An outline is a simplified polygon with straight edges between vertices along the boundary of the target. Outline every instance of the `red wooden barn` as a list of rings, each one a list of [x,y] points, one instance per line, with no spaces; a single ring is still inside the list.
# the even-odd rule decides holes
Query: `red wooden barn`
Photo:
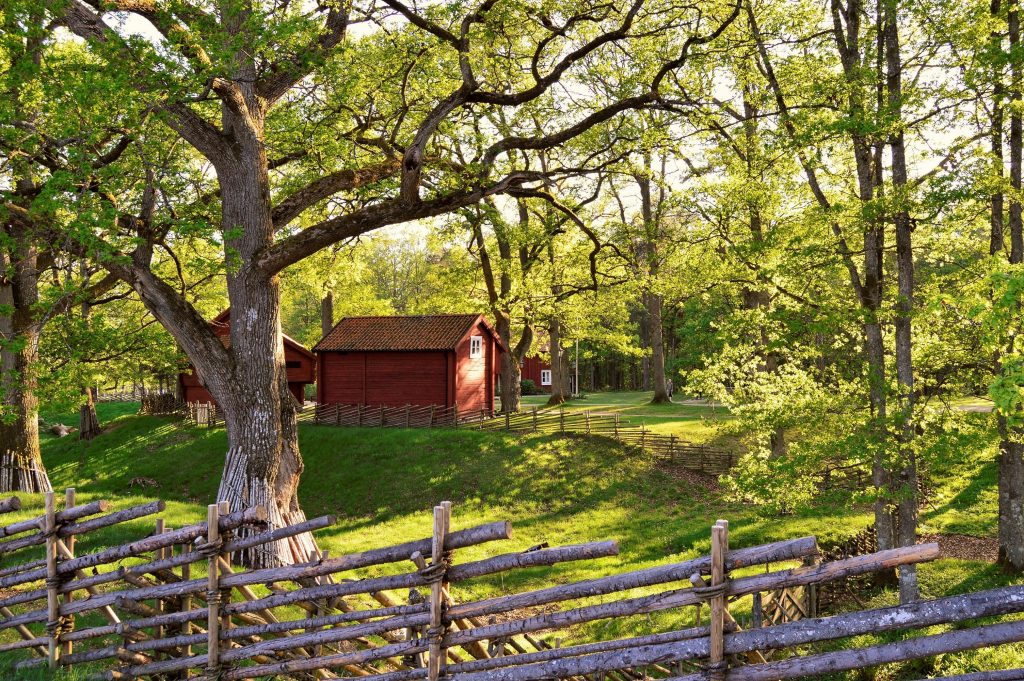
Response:
[[[288,336],[283,334],[286,367],[289,389],[300,405],[304,402],[305,385],[315,382],[316,372],[316,356],[301,344]],[[180,396],[187,402],[213,403],[214,401],[194,367],[191,366],[179,375]],[[230,307],[222,312],[210,322],[215,332],[227,347],[230,343]]]
[[[496,332],[481,314],[447,314],[441,315],[370,317],[351,317],[342,319],[313,349],[317,356],[317,399],[320,404],[355,404],[371,406],[440,405],[451,407],[456,405],[467,412],[483,410],[493,414],[496,376],[499,365],[499,353],[506,351]]]

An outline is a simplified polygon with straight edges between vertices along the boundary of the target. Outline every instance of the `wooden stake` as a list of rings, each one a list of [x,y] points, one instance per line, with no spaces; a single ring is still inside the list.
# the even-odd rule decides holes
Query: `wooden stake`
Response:
[[[75,488],[67,488],[65,494],[65,511],[76,506],[76,492]],[[75,535],[69,535],[66,539],[64,543],[72,558],[74,557],[76,539]],[[73,651],[73,643],[70,641],[64,641],[62,648],[62,655],[70,655]],[[64,596],[64,603],[71,603],[74,599],[73,592],[69,591]],[[70,615],[71,626],[73,630],[74,617]]]
[[[218,565],[222,574],[231,575],[233,572],[230,561],[230,552],[222,551],[219,557]],[[223,605],[222,607],[220,636],[231,627],[231,616],[223,614]],[[230,502],[221,500],[218,504],[218,509],[219,517],[227,516],[230,512]],[[230,604],[231,587],[221,590],[221,597],[224,605]],[[228,536],[223,539],[230,539],[230,532]]]
[[[442,627],[443,615],[443,592],[447,586],[446,580],[438,580],[431,583],[430,612],[430,635],[428,663],[428,681],[437,681],[441,673],[444,656],[440,638],[437,634]],[[432,551],[432,566],[440,566],[444,560],[444,545],[450,522],[450,502],[444,502],[434,508],[433,538]]]
[[[48,666],[52,670],[57,667],[59,657],[58,638],[49,625],[56,625],[60,616],[59,611],[58,592],[56,582],[58,577],[57,566],[58,553],[57,548],[55,500],[54,492],[47,492],[45,496],[45,509],[44,532],[46,536],[47,605],[48,626],[47,630],[48,642]]]
[[[726,599],[724,593],[711,599],[711,607],[709,659],[711,670],[711,678],[724,678],[724,638],[726,606]],[[728,551],[728,523],[724,520],[718,520],[712,529],[711,561],[712,565],[711,576],[712,580],[711,587],[718,587],[725,584],[725,556]]]
[[[208,606],[207,627],[208,643],[207,668],[211,676],[216,676],[219,672],[218,668],[220,661],[219,639],[220,619],[218,594],[219,588],[219,567],[217,555],[211,555],[209,559],[207,590]],[[220,540],[219,527],[219,506],[211,503],[208,507],[207,530],[207,542],[212,544]]]

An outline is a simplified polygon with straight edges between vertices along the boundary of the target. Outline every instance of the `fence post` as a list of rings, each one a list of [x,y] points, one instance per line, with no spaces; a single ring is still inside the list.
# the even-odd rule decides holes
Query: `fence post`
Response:
[[[457,402],[453,406],[453,424],[455,428],[458,428],[459,422],[459,407]]]
[[[446,652],[442,645],[445,628],[443,624],[444,593],[447,589],[447,570],[444,546],[450,523],[450,515],[451,503],[446,501],[434,508],[433,538],[432,547],[432,569],[442,570],[431,584],[430,611],[428,674],[428,681],[437,681],[442,671]]]
[[[76,488],[66,488],[65,497],[65,510],[72,508],[76,505]],[[76,535],[69,535],[64,541],[68,554],[69,559],[74,557],[76,539]],[[73,643],[69,641],[64,641],[63,646],[62,655],[70,655],[73,650]],[[69,631],[74,631],[74,616],[71,615],[67,617]],[[64,603],[69,603],[73,601],[73,592],[69,591],[64,596]]]
[[[709,647],[709,677],[714,680],[724,679],[727,668],[724,653],[724,629],[726,614],[725,577],[725,557],[728,550],[728,520],[718,520],[712,528],[711,561],[711,589],[720,588],[722,593],[711,598],[710,638]]]
[[[538,408],[535,406],[532,411],[533,425],[533,429],[535,432],[538,428]]]
[[[751,628],[757,629],[763,627],[763,608],[761,592],[758,591],[753,594],[753,599],[751,623]]]
[[[510,431],[510,415],[507,411],[505,414],[505,427],[506,431]]]
[[[431,403],[430,408],[430,417],[428,427],[433,427],[434,423],[435,413],[435,405]]]
[[[590,410],[586,410],[585,413],[586,428],[586,432],[588,435],[591,434],[591,429]]]
[[[560,406],[560,431],[563,435],[565,431],[565,412],[564,407]]]
[[[154,534],[159,535],[164,534],[166,530],[166,526],[164,518],[157,518],[155,522]],[[155,553],[155,559],[163,559],[168,557],[168,549],[162,548]],[[163,599],[157,599],[154,608],[158,613],[163,613],[164,609],[164,603]],[[155,629],[155,638],[160,639],[164,637],[164,628],[158,625]],[[158,658],[158,651],[154,651],[154,659]]]
[[[379,427],[383,428],[385,424],[384,407],[381,403],[379,414]]]
[[[805,607],[806,617],[815,619],[818,615],[818,586],[815,582],[807,585],[804,590],[805,598]],[[805,557],[803,560],[804,565],[809,566],[814,566],[820,564],[821,560],[819,555]]]
[[[675,444],[676,437],[673,433],[670,437],[670,442],[669,457],[671,462],[675,463],[676,459]]]
[[[411,424],[411,405],[407,404],[405,407],[405,428],[409,428]]]
[[[182,595],[181,604],[181,611],[186,612],[192,610],[192,598],[191,594]],[[191,578],[191,563],[185,563],[181,569],[181,578],[183,582],[188,582]],[[190,620],[186,620],[181,627],[180,633],[186,636],[190,635],[192,624]],[[184,647],[183,657],[192,657],[192,648],[191,644]],[[186,668],[182,675],[186,679],[190,677],[190,672]],[[192,548],[187,545],[183,547],[183,552],[187,552]]]
[[[361,403],[356,405],[357,409],[357,426],[361,427],[362,425],[362,407]]]
[[[220,623],[219,556],[219,504],[209,504],[208,509],[208,515],[207,544],[206,549],[209,553],[207,594],[206,594],[208,615],[207,620],[207,670],[210,676],[216,679],[219,675],[220,659],[219,635]]]
[[[45,508],[44,531],[46,538],[46,561],[47,619],[46,630],[48,641],[48,666],[52,670],[57,668],[60,652],[59,646],[60,620],[58,596],[59,580],[57,569],[58,550],[57,545],[57,532],[55,502],[55,493],[47,492],[45,496]]]
[[[616,413],[614,416],[614,432],[616,439],[619,437],[619,414]]]
[[[218,557],[218,564],[222,574],[231,574],[232,570],[230,560],[230,553],[221,552]],[[221,500],[218,504],[218,523],[220,518],[228,515],[230,511],[230,502]],[[231,616],[222,614],[219,628],[221,633],[231,628]],[[220,590],[220,602],[230,603],[230,588]],[[230,541],[233,533],[229,531],[226,535],[220,537],[222,544]]]

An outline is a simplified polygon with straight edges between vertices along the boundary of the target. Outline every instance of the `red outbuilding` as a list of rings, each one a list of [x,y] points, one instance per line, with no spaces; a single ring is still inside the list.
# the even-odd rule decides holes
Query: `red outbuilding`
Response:
[[[301,344],[287,335],[283,335],[285,359],[289,390],[301,405],[304,401],[305,386],[316,381],[316,356]],[[179,375],[180,395],[185,402],[211,403],[215,402],[194,367],[191,366]],[[226,347],[230,345],[230,307],[222,312],[209,323]]]
[[[552,376],[550,363],[536,355],[524,357],[521,361],[521,379],[531,380],[539,390],[546,393],[550,393],[552,388]]]
[[[481,314],[445,314],[414,316],[349,317],[341,320],[313,349],[317,356],[317,398],[319,404],[336,404],[399,407],[407,405],[429,405],[458,406],[460,410],[493,412],[496,376],[501,352],[506,351],[494,329]]]

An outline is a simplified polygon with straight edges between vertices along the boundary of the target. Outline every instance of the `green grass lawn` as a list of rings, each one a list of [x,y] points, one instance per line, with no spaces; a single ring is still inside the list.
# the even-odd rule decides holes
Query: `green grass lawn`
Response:
[[[724,445],[731,444],[731,439],[723,436],[719,427],[731,418],[728,411],[722,406],[693,403],[677,395],[670,404],[651,404],[653,391],[635,392],[608,392],[588,393],[583,397],[568,401],[562,407],[567,411],[590,411],[594,414],[619,415],[621,426],[637,428],[642,427],[654,433],[669,435],[673,434],[691,442]],[[522,397],[522,409],[546,409],[548,395],[531,395]]]
[[[337,524],[316,534],[321,548],[335,555],[429,536],[432,506],[442,500],[452,500],[454,529],[500,519],[513,521],[513,540],[458,552],[457,561],[471,560],[547,542],[554,545],[611,539],[620,540],[620,556],[594,561],[516,571],[459,585],[456,600],[469,600],[689,558],[709,551],[709,527],[718,518],[729,518],[731,546],[740,547],[815,533],[824,544],[852,535],[871,523],[869,510],[832,502],[787,517],[764,514],[757,507],[726,500],[705,486],[680,480],[646,456],[603,439],[452,430],[342,428],[302,425],[300,443],[306,466],[299,495],[307,515],[336,514]],[[226,447],[225,430],[191,427],[168,417],[135,416],[131,406],[104,403],[99,410],[106,431],[90,443],[44,435],[43,455],[55,488],[75,486],[82,501],[105,497],[121,507],[155,498],[167,501],[166,521],[173,528],[205,518],[205,505],[214,499]],[[944,530],[990,535],[994,532],[993,462],[964,458],[946,477],[935,479],[937,507],[922,510],[922,520]],[[923,596],[932,597],[1008,583],[1008,579],[988,563],[947,559],[920,568]],[[558,634],[567,643],[592,638],[646,633],[692,622],[693,608],[589,625]],[[643,396],[614,394],[573,403],[569,408],[671,409],[663,418],[676,424],[705,424],[706,407],[675,405],[653,408],[642,403]],[[999,664],[1024,666],[1024,649],[1010,647],[995,657],[983,652],[943,657],[939,669],[990,669]],[[79,552],[149,533],[153,521],[148,519],[113,528],[81,542]],[[834,678],[916,678],[932,670],[907,665],[896,672]],[[41,510],[41,498],[22,495],[29,515]],[[873,606],[895,602],[893,592],[870,596]],[[71,415],[50,414],[48,420],[75,423]],[[964,489],[964,479],[976,478],[976,489]],[[407,565],[394,565],[383,570],[407,570]],[[745,606],[741,600],[734,611],[742,614]],[[360,574],[381,574],[378,568]]]

